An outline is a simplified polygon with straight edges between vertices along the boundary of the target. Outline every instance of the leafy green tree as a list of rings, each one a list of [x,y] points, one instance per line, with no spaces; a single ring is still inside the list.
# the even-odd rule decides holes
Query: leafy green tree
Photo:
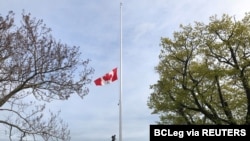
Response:
[[[81,60],[80,57],[79,47],[73,46],[69,46],[55,40],[50,33],[51,29],[46,27],[42,20],[38,20],[23,12],[20,26],[14,25],[14,13],[10,11],[6,17],[0,16],[0,113],[0,129],[8,135],[10,141],[19,137],[19,140],[23,140],[29,137],[34,138],[31,140],[43,139],[47,141],[50,140],[62,140],[66,141],[70,140],[70,132],[67,125],[59,117],[59,113],[45,113],[45,103],[54,100],[66,100],[73,94],[78,94],[82,99],[89,91],[87,86],[91,81],[90,76],[94,70],[88,66],[90,60]],[[39,100],[39,104],[34,101],[26,101],[31,96],[32,96]]]
[[[149,86],[153,91],[148,100],[148,107],[153,110],[152,114],[159,114],[161,124],[213,124],[220,125],[243,124],[250,125],[250,37],[250,13],[246,13],[242,20],[236,20],[235,17],[224,14],[219,18],[215,15],[210,17],[209,23],[195,22],[186,26],[180,25],[180,31],[173,33],[173,39],[167,38],[161,38],[161,44],[162,48],[159,56],[160,62],[155,68],[160,77],[156,84]]]

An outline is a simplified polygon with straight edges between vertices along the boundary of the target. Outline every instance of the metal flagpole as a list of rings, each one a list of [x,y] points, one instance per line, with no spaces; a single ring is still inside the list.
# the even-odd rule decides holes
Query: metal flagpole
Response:
[[[119,141],[122,141],[122,2],[120,2],[120,88],[119,103]]]

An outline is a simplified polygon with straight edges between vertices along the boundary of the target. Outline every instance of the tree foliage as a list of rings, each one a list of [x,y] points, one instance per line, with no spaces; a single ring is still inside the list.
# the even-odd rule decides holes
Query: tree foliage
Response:
[[[153,91],[149,98],[148,103],[149,108],[153,109],[153,114],[160,114],[160,123],[167,124],[215,124],[219,125],[240,124],[250,124],[250,36],[250,13],[246,13],[242,20],[236,20],[235,17],[224,14],[219,18],[215,15],[210,17],[209,23],[195,22],[186,26],[180,25],[180,31],[173,33],[173,39],[167,38],[161,38],[161,44],[162,48],[159,57],[160,61],[158,65],[155,69],[160,76],[158,82],[150,87]]]
[[[92,68],[88,67],[89,60],[80,60],[80,54],[79,47],[67,45],[55,40],[50,33],[51,29],[46,27],[42,20],[38,20],[23,12],[21,22],[19,26],[16,25],[14,21],[14,13],[10,11],[6,17],[0,16],[0,113],[1,111],[0,122],[1,130],[5,129],[5,130],[9,135],[10,140],[18,136],[22,140],[28,136],[36,140],[39,136],[45,140],[70,140],[68,125],[66,124],[58,117],[59,113],[44,114],[45,104],[38,104],[33,101],[29,102],[22,100],[30,96],[34,96],[37,100],[47,102],[54,100],[66,100],[73,94],[78,94],[82,99],[89,91],[87,86],[91,81],[90,76],[93,72]]]

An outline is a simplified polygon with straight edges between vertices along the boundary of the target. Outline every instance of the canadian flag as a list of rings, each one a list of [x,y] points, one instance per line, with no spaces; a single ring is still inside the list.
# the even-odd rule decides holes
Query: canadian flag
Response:
[[[114,68],[113,70],[108,73],[107,73],[103,76],[99,78],[98,78],[93,82],[98,86],[102,86],[106,84],[108,84],[118,79],[117,74],[117,68]]]

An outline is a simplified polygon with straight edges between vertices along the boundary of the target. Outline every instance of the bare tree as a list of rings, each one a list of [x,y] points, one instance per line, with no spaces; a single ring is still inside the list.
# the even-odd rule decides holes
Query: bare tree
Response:
[[[0,127],[8,130],[9,140],[12,140],[13,136],[18,136],[21,141],[28,136],[35,140],[39,138],[46,140],[70,140],[70,133],[66,124],[58,117],[59,113],[54,114],[52,111],[49,115],[45,113],[45,103],[54,100],[66,100],[73,94],[78,94],[82,99],[89,91],[87,86],[91,81],[90,77],[94,70],[88,66],[90,60],[81,60],[80,57],[79,47],[74,46],[72,47],[55,40],[50,34],[51,29],[46,27],[42,20],[36,20],[36,18],[31,18],[32,15],[23,13],[20,27],[14,24],[14,14],[11,10],[5,18],[0,15],[0,113]],[[23,99],[29,96],[34,96],[37,100],[44,102],[38,104],[34,101],[26,102]]]

